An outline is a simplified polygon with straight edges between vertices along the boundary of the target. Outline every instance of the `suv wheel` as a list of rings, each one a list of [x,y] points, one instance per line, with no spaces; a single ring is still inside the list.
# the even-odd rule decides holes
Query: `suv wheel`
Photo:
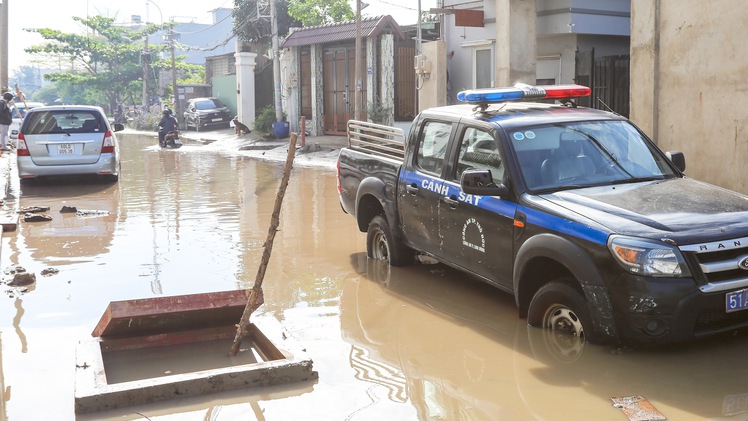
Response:
[[[532,326],[549,329],[554,333],[571,335],[579,339],[582,343],[594,341],[592,325],[587,304],[582,295],[576,290],[567,284],[570,278],[556,280],[545,285],[538,290],[531,300],[528,311],[528,323]]]

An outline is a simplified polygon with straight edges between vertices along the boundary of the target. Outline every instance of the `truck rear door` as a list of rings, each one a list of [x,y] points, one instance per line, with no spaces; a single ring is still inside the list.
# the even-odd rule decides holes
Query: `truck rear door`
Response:
[[[400,213],[402,231],[410,246],[420,251],[426,252],[440,258],[442,240],[439,235],[438,214],[439,203],[444,188],[442,176],[445,166],[446,158],[455,122],[436,120],[424,120],[417,129],[417,141],[412,146],[416,148],[409,156],[411,165],[404,165],[398,188],[399,196],[398,208]]]

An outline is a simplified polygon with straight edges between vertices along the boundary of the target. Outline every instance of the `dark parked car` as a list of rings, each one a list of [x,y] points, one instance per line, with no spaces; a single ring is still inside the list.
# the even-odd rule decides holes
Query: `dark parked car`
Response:
[[[194,98],[189,100],[184,115],[186,129],[193,128],[197,131],[210,127],[217,128],[228,128],[233,117],[229,109],[219,99],[210,97],[212,98]]]

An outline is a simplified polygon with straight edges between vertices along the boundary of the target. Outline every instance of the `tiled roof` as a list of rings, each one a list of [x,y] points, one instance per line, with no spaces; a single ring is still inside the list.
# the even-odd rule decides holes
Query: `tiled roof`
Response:
[[[355,21],[344,22],[296,29],[290,33],[282,43],[281,48],[295,47],[316,44],[324,44],[350,40],[354,40],[356,35],[356,25]],[[361,38],[376,37],[383,33],[394,33],[397,39],[405,39],[404,33],[398,24],[390,15],[385,16],[366,18],[361,20]]]

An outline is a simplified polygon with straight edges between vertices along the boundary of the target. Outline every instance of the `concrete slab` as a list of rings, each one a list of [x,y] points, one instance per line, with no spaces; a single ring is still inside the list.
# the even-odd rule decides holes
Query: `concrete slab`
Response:
[[[228,353],[234,332],[235,326],[214,327],[192,331],[184,331],[139,337],[97,338],[81,341],[78,346],[76,360],[75,412],[80,413],[99,411],[178,398],[193,397],[219,392],[259,386],[265,386],[317,379],[317,372],[312,370],[312,361],[306,352],[282,327],[273,317],[253,317],[249,334],[242,343],[242,351],[235,357],[229,357]],[[186,359],[206,362],[208,366],[197,364],[187,364],[188,368],[198,367],[194,372],[179,366],[173,370],[172,363],[184,362]],[[211,352],[210,356],[200,354],[198,348],[204,347],[207,342],[221,347],[217,350],[208,346],[204,352]],[[107,375],[118,371],[118,376]]]

